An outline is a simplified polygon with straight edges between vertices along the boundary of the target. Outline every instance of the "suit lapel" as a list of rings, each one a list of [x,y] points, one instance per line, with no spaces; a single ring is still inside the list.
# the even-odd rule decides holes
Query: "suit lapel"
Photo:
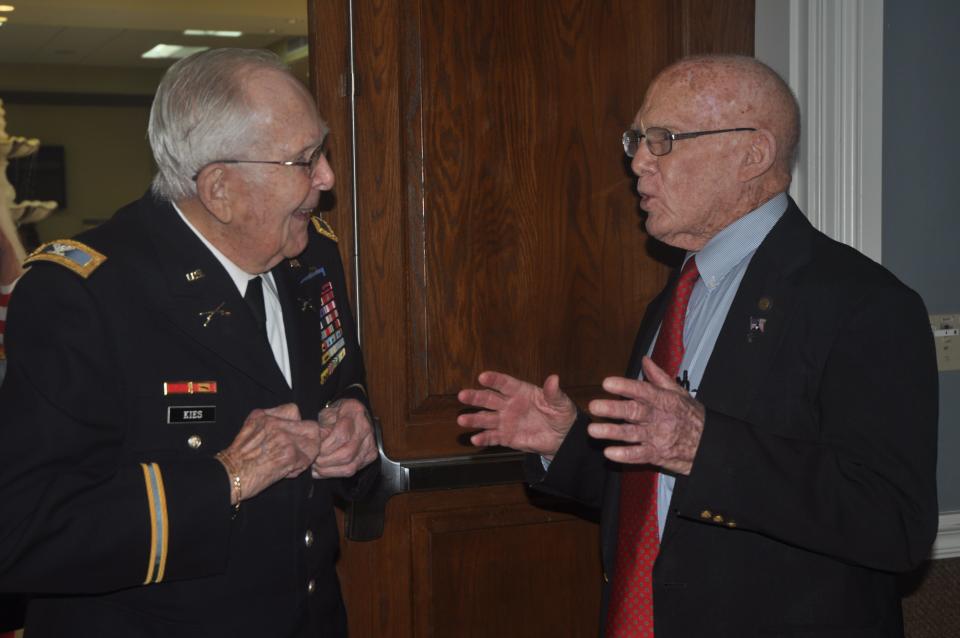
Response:
[[[156,265],[169,293],[158,300],[159,306],[166,317],[186,334],[257,383],[277,393],[288,394],[289,390],[272,354],[267,340],[263,338],[238,290],[223,267],[183,221],[169,203],[151,201],[143,220],[157,253]]]
[[[797,298],[789,275],[811,259],[811,241],[815,231],[791,199],[787,210],[758,248],[750,262],[720,332],[699,386],[697,399],[710,410],[744,420],[748,413],[753,397],[767,375],[793,312]],[[661,546],[669,543],[677,527],[668,516]],[[672,499],[681,499],[687,477],[677,476]]]

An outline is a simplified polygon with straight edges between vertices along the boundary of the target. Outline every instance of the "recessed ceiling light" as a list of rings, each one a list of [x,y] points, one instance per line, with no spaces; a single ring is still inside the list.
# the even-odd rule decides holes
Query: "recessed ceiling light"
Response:
[[[209,49],[209,47],[187,47],[178,45],[158,44],[148,51],[142,54],[141,58],[158,59],[178,59],[183,58],[195,53]]]
[[[243,31],[213,30],[208,30],[188,29],[183,31],[183,35],[194,36],[232,37],[231,38],[243,36]]]
[[[1,25],[7,22],[8,18],[5,16],[0,16],[0,25]]]
[[[15,10],[15,7],[12,5],[4,4],[0,4],[0,12],[11,12]]]

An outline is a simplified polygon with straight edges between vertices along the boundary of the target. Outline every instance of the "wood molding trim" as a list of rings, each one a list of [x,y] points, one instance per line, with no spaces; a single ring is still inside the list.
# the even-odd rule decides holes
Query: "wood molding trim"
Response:
[[[757,0],[756,5],[756,55],[783,74],[799,99],[802,112],[802,128],[799,159],[790,193],[815,226],[830,236],[855,248],[879,262],[881,257],[882,187],[883,2],[874,0],[850,0],[844,3],[825,0]]]

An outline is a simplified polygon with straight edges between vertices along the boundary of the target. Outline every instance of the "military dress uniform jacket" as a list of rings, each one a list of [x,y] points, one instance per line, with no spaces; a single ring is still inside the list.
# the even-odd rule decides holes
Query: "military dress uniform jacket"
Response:
[[[920,298],[879,265],[815,230],[791,200],[788,209],[753,256],[720,333],[698,389],[697,399],[707,407],[703,435],[689,476],[678,475],[653,576],[656,638],[789,636],[851,638],[902,637],[902,619],[894,572],[909,570],[926,558],[937,529],[938,512],[935,481],[938,377],[928,319]],[[581,415],[545,474],[538,458],[527,458],[528,479],[542,490],[568,496],[601,508],[601,536],[604,573],[603,624],[615,562],[620,479],[619,466],[605,461],[600,444],[586,436],[587,417]],[[647,309],[626,376],[636,378],[662,317],[676,274]]]
[[[34,592],[25,624],[30,638],[53,636],[258,636],[344,636],[346,621],[334,566],[339,546],[333,504],[335,494],[354,497],[376,478],[378,463],[345,480],[313,480],[309,473],[281,481],[241,505],[234,517],[227,474],[214,454],[230,445],[250,411],[295,401],[305,418],[314,418],[327,401],[351,396],[365,402],[364,372],[336,243],[312,228],[305,253],[274,268],[291,360],[292,389],[287,385],[267,341],[225,270],[172,208],[148,195],[118,212],[110,221],[76,239],[42,246],[12,298],[8,324],[9,373],[0,393],[0,591]]]

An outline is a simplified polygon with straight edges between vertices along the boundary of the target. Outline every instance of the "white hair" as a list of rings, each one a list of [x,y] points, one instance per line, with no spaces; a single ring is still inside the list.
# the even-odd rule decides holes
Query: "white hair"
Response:
[[[289,70],[276,54],[266,50],[222,48],[204,51],[180,60],[170,67],[161,81],[152,105],[148,128],[148,137],[158,170],[151,186],[154,194],[164,199],[175,201],[196,196],[197,191],[194,176],[205,166],[218,160],[232,158],[253,143],[256,132],[250,125],[254,115],[247,102],[242,80],[252,68],[274,69],[292,76]]]

